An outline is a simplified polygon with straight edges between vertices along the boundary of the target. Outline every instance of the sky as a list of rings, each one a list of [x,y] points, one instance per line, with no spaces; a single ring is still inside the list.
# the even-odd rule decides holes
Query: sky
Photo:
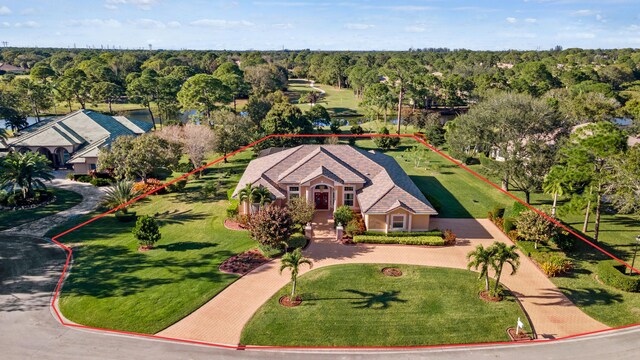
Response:
[[[343,50],[406,50],[410,48],[446,47],[451,49],[494,50],[520,49],[524,50],[549,49],[555,46],[589,48],[640,48],[640,0],[505,0],[483,1],[459,0],[362,0],[358,1],[316,0],[80,0],[30,0],[12,1],[0,0],[0,41],[7,41],[9,46],[70,47],[148,48],[149,44],[155,49],[271,50],[278,49]]]

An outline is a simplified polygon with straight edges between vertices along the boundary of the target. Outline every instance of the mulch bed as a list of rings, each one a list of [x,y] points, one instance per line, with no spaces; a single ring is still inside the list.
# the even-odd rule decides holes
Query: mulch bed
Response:
[[[393,277],[397,277],[402,276],[403,273],[402,272],[400,269],[391,267],[387,267],[382,269],[382,273],[387,276]]]
[[[258,249],[253,249],[232,257],[226,260],[220,265],[219,270],[226,273],[244,275],[258,267],[266,263],[270,260],[263,255]]]
[[[149,251],[149,250],[153,249],[153,246],[140,246],[138,249],[138,251],[143,252]]]
[[[528,333],[521,329],[517,335],[516,333],[516,329],[514,328],[508,328],[507,331],[508,334],[512,340],[513,341],[528,341],[532,340],[530,335]]]
[[[225,219],[224,224],[225,228],[226,228],[230,230],[247,230],[244,226],[237,222],[231,219]]]
[[[502,296],[493,297],[490,293],[486,291],[482,291],[479,293],[479,297],[483,300],[489,302],[498,302],[502,300],[503,299]]]
[[[303,299],[299,296],[295,296],[297,297],[293,300],[290,299],[290,296],[286,295],[283,296],[279,298],[279,302],[282,306],[289,307],[294,307],[300,305]]]

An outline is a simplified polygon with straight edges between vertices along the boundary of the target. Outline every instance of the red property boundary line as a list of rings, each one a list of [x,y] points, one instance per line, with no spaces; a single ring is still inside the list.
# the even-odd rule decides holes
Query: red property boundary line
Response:
[[[597,334],[639,326],[640,323],[570,335],[553,339],[538,339],[526,342],[517,343],[513,342],[491,342],[463,344],[432,345],[416,346],[265,346],[219,344],[202,341],[176,338],[118,330],[94,327],[67,322],[59,312],[56,305],[65,278],[68,274],[73,252],[71,248],[61,243],[58,239],[101,218],[127,206],[172,184],[233,156],[271,138],[316,138],[320,137],[359,138],[391,137],[410,138],[415,140],[449,161],[470,173],[477,178],[481,180],[542,216],[556,225],[640,275],[639,270],[631,266],[543,212],[533,207],[453,158],[439,150],[421,138],[411,134],[364,134],[360,135],[346,134],[273,134],[264,137],[179,177],[137,197],[126,203],[103,213],[52,237],[51,241],[66,252],[66,260],[60,277],[57,283],[50,305],[61,325],[72,328],[97,331],[112,334],[125,335],[149,339],[166,340],[181,343],[236,350],[370,350],[405,350],[428,349],[442,349],[468,347],[519,345],[538,343],[554,342],[584,336]]]

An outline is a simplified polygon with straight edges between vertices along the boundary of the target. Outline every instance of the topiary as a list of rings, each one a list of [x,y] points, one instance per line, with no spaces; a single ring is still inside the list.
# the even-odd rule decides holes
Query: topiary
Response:
[[[149,249],[150,248],[161,239],[161,234],[157,223],[155,219],[149,216],[145,215],[137,219],[136,224],[132,231],[133,234],[139,242],[142,248]]]

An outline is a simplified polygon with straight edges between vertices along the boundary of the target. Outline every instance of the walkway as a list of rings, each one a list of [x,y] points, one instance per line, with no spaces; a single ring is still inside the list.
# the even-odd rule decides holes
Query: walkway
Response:
[[[489,220],[461,219],[434,219],[433,226],[443,229],[451,228],[458,234],[458,245],[452,247],[432,248],[390,245],[368,245],[346,246],[336,243],[333,236],[333,229],[326,219],[318,218],[324,214],[314,220],[314,239],[304,254],[313,260],[315,269],[325,266],[350,263],[397,263],[415,265],[423,265],[466,269],[466,254],[478,244],[488,245],[495,240],[510,242]],[[273,261],[260,267],[236,281],[196,311],[163,331],[158,335],[186,339],[192,339],[225,344],[238,344],[243,327],[264,303],[289,281],[289,276],[279,274],[277,261]],[[608,328],[605,325],[590,318],[566,298],[550,280],[528,259],[521,254],[522,259],[520,268],[516,275],[504,274],[502,281],[520,300],[531,319],[539,338],[551,338]],[[305,266],[300,273],[305,273],[310,270]]]
[[[73,207],[55,214],[2,231],[0,233],[4,235],[12,234],[42,237],[52,228],[61,224],[72,218],[89,213],[95,209],[101,201],[103,194],[103,190],[90,184],[72,181],[67,179],[56,178],[48,185],[52,187],[73,191],[81,194],[83,198],[79,204]]]

